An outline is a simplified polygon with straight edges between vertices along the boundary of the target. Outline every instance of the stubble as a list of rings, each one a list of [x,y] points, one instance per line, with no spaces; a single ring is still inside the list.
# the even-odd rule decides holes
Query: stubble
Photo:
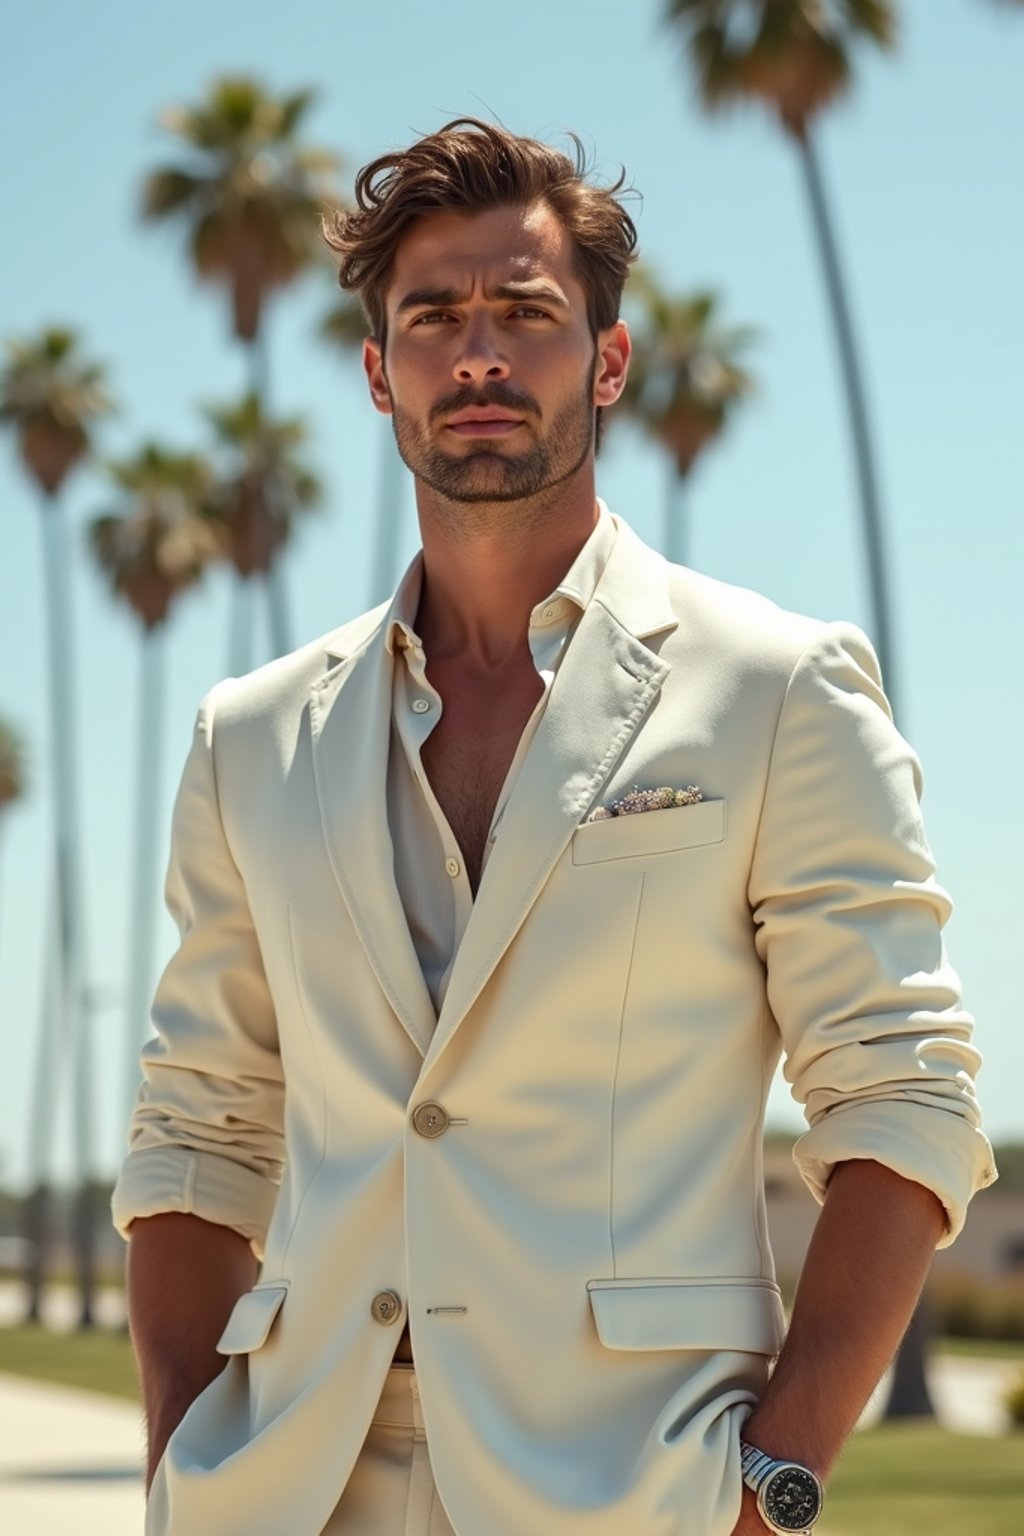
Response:
[[[582,388],[558,409],[545,431],[535,402],[522,392],[500,382],[483,390],[461,390],[437,402],[425,427],[398,404],[393,404],[392,424],[399,455],[414,477],[431,491],[435,511],[454,532],[478,532],[483,528],[523,527],[541,519],[558,500],[562,486],[582,469],[593,449],[595,426],[593,388],[597,364],[596,353]],[[439,446],[431,425],[466,408],[492,406],[523,412],[534,439],[521,453],[498,449],[483,440],[467,452],[451,454]]]

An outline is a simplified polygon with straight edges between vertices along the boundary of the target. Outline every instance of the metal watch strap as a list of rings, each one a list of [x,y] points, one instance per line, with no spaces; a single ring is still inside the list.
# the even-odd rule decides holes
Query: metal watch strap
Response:
[[[756,1493],[762,1484],[776,1467],[784,1463],[748,1443],[741,1442],[741,1467],[745,1482]]]

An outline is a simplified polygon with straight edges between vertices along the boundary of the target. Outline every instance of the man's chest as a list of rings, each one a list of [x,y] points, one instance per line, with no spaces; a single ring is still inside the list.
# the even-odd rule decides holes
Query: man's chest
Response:
[[[421,748],[421,760],[432,790],[461,849],[473,890],[478,886],[486,843],[497,802],[524,730],[542,694],[543,684],[533,666],[506,673],[491,681],[461,676],[453,669],[431,668],[431,681],[442,697],[442,716]]]

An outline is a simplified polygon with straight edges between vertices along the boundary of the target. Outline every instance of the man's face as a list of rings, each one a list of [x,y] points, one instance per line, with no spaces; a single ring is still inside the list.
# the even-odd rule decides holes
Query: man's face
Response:
[[[592,455],[596,403],[595,380],[604,371],[600,336],[596,345],[588,324],[584,291],[573,273],[571,240],[550,208],[538,204],[528,210],[508,206],[478,214],[440,213],[423,218],[401,241],[387,298],[387,343],[383,359],[377,343],[368,341],[364,361],[377,408],[391,414],[400,455],[415,476],[450,501],[503,503],[533,496],[571,477]]]

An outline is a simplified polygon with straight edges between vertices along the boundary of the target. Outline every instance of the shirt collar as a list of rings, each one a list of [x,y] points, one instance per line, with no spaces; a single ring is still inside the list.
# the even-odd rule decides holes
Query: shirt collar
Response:
[[[617,528],[606,504],[598,498],[598,521],[558,586],[531,611],[530,628],[541,627],[566,620],[568,612],[567,604],[572,602],[582,613],[592,600],[615,543]],[[423,570],[422,551],[418,551],[402,577],[388,611],[385,622],[385,645],[390,654],[409,648],[422,648],[422,642],[414,627],[422,590]]]
[[[423,575],[422,551],[418,551],[402,578],[394,595],[385,620],[385,646],[390,654],[409,648],[420,648],[422,643],[414,628],[421,595]]]
[[[531,627],[537,627],[565,620],[568,614],[567,603],[573,603],[581,612],[586,610],[593,598],[615,543],[617,530],[616,525],[605,503],[598,498],[598,521],[564,577],[552,593],[531,611]]]

